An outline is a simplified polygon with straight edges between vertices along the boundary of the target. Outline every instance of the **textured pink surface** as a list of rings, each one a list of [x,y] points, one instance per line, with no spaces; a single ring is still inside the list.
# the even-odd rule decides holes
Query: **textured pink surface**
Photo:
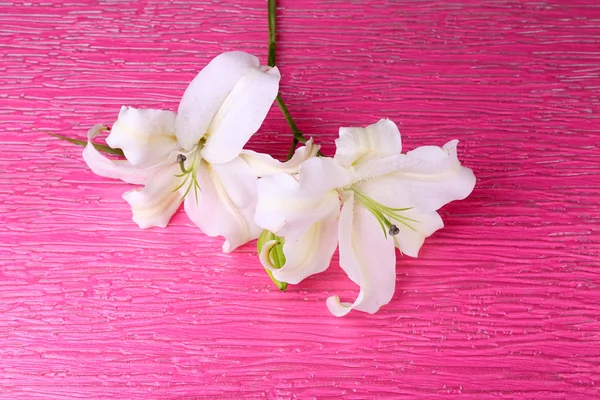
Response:
[[[329,315],[324,300],[334,293],[351,300],[358,292],[334,261],[330,270],[282,293],[276,290],[256,261],[253,243],[227,256],[219,252],[221,240],[202,236],[182,212],[176,215],[169,229],[138,230],[121,195],[129,185],[92,175],[80,158],[81,149],[44,135],[43,130],[81,137],[94,122],[113,122],[121,105],[175,109],[188,82],[207,61],[221,51],[236,49],[252,52],[266,60],[266,1],[231,2],[209,1],[7,1],[0,6],[0,399],[151,399],[234,398],[499,398],[580,399],[600,397],[600,249],[599,168],[600,9],[596,0],[459,2],[405,1],[280,1],[279,65],[283,74],[282,91],[301,129],[323,143],[329,155],[339,125],[366,125],[386,116],[400,124],[406,148],[461,139],[460,157],[479,177],[471,198],[445,207],[442,211],[447,227],[430,238],[418,259],[399,257],[396,298],[375,316],[355,312],[339,320]],[[289,130],[275,108],[251,146],[281,157],[288,150]]]

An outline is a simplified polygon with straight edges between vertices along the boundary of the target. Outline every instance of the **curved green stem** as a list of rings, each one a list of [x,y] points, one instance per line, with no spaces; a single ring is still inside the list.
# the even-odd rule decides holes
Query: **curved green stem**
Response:
[[[274,67],[276,63],[276,0],[268,0],[268,15],[269,35],[268,58],[268,65]],[[298,128],[280,94],[277,94],[276,101],[289,126],[292,131],[294,138],[286,160],[288,160],[293,156],[295,149],[298,143],[306,143],[306,140],[302,133]],[[322,157],[322,153],[317,153]]]
[[[297,138],[294,138],[291,145],[290,149],[286,158],[286,161],[290,160],[293,156],[295,152],[296,147],[298,143],[299,142]]]
[[[298,128],[287,107],[283,101],[279,93],[276,98],[276,101],[282,112],[289,126],[292,131],[294,138],[297,142],[306,143],[306,140],[301,132]]]

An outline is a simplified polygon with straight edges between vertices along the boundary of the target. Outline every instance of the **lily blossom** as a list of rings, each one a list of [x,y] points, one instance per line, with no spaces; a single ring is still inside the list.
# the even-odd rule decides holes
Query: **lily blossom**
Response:
[[[261,263],[280,281],[294,284],[313,274],[324,271],[329,265],[334,252],[339,245],[340,265],[352,281],[360,286],[360,293],[353,303],[342,303],[336,295],[326,299],[330,312],[337,316],[343,316],[353,309],[370,313],[374,313],[391,300],[395,289],[396,273],[396,248],[408,256],[416,258],[425,238],[444,226],[437,210],[449,202],[467,197],[475,186],[475,177],[471,170],[460,165],[456,150],[458,141],[454,140],[441,147],[425,146],[401,155],[401,137],[398,128],[392,121],[385,119],[364,128],[341,128],[336,143],[337,150],[334,158],[311,158],[301,164],[299,174],[278,173],[257,180],[258,202],[255,217],[256,224],[282,238],[264,243],[260,256]],[[281,250],[282,245],[285,262],[283,266],[274,264],[271,252]]]
[[[182,202],[190,219],[208,236],[224,236],[223,251],[228,252],[250,240],[257,238],[261,231],[253,221],[257,198],[255,183],[259,175],[268,171],[293,171],[307,158],[315,155],[319,148],[310,141],[290,162],[280,163],[271,157],[242,149],[253,134],[259,129],[278,92],[280,74],[278,69],[260,66],[258,57],[242,52],[228,52],[215,57],[192,81],[182,97],[177,113],[163,110],[123,107],[106,140],[110,147],[122,149],[126,160],[109,159],[97,151],[91,143],[93,138],[109,128],[96,124],[88,133],[88,144],[83,153],[83,158],[93,172],[99,175],[145,186],[125,193],[123,197],[132,207],[134,221],[140,228],[165,227]]]

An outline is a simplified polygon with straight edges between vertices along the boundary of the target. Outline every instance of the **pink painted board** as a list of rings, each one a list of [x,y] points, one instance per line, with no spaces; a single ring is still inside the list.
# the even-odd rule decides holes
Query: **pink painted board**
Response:
[[[238,1],[10,0],[0,3],[0,399],[202,399],[206,398],[487,399],[600,399],[600,5],[597,0],[528,1],[392,1],[282,0],[278,9],[281,91],[301,129],[324,145],[324,153],[331,155],[339,126],[362,126],[388,117],[400,125],[405,149],[460,139],[459,157],[479,178],[472,196],[440,210],[447,226],[426,241],[418,259],[400,256],[397,267],[397,289],[393,301],[374,316],[356,312],[340,319],[330,316],[324,300],[334,293],[349,301],[359,292],[334,260],[329,270],[281,293],[274,287],[257,261],[254,242],[228,255],[220,252],[222,240],[205,237],[180,211],[167,229],[140,230],[131,220],[131,211],[121,195],[132,186],[93,175],[81,160],[81,149],[44,134],[51,132],[82,138],[93,123],[113,123],[121,105],[175,110],[186,85],[213,56],[227,50],[246,50],[266,61],[267,17],[265,0]],[[275,107],[249,147],[283,157],[292,135]]]

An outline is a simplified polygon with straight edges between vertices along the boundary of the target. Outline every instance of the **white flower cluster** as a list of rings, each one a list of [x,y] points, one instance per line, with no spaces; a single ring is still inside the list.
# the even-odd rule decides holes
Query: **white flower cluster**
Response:
[[[278,69],[261,66],[255,56],[241,52],[228,52],[217,56],[197,76],[185,91],[177,112],[123,107],[106,140],[108,146],[123,150],[126,160],[113,160],[102,155],[92,144],[92,139],[108,127],[97,125],[90,129],[83,158],[94,173],[145,187],[126,192],[123,197],[132,207],[133,221],[143,228],[155,226],[165,227],[182,202],[189,217],[207,236],[224,236],[223,252],[228,252],[258,237],[260,263],[279,281],[294,284],[327,268],[335,251],[339,246],[340,264],[351,280],[360,286],[360,293],[354,303],[342,303],[336,295],[327,299],[327,306],[334,315],[341,316],[353,309],[373,313],[391,300],[395,286],[396,248],[408,256],[416,257],[425,239],[444,225],[436,210],[451,201],[466,198],[474,188],[475,178],[471,170],[460,165],[456,151],[457,141],[451,141],[442,147],[424,146],[402,155],[400,132],[392,121],[384,119],[365,128],[340,128],[334,158],[318,157],[319,146],[309,140],[289,161],[282,163],[268,155],[242,149],[260,127],[278,93],[280,75]]]

